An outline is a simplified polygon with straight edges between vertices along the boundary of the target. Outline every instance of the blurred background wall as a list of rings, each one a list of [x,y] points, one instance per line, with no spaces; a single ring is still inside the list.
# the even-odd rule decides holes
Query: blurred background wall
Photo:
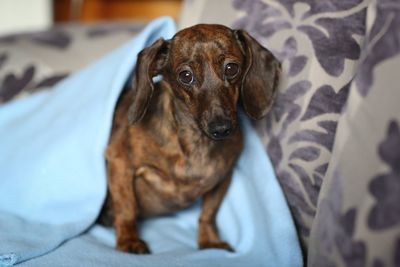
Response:
[[[46,28],[56,23],[77,22],[89,22],[119,20],[138,20],[147,21],[160,16],[171,16],[178,21],[181,10],[182,0],[0,0],[0,35],[16,32],[35,30]]]
[[[52,0],[0,0],[0,35],[16,32],[34,30],[46,28],[52,25]]]

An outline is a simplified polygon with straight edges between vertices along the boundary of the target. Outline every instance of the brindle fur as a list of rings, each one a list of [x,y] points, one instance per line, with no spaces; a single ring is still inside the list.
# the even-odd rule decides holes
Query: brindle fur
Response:
[[[117,105],[111,137],[106,153],[109,191],[107,208],[113,212],[116,232],[118,250],[140,254],[149,253],[147,245],[139,238],[136,219],[140,217],[154,216],[174,212],[189,206],[202,196],[203,200],[202,209],[199,221],[198,243],[200,248],[221,248],[232,251],[231,246],[219,238],[215,221],[216,215],[231,180],[232,169],[242,149],[242,135],[237,122],[237,105],[240,98],[247,114],[254,119],[262,118],[270,108],[277,87],[280,70],[280,64],[269,51],[261,46],[244,31],[230,29],[220,25],[208,25],[202,24],[180,31],[169,41],[161,39],[139,54],[132,90],[124,91]],[[233,126],[232,133],[221,140],[214,140],[208,126],[211,121],[229,120]],[[227,62],[233,62],[239,65],[241,72],[233,79],[227,79],[224,75],[224,67]],[[188,68],[194,73],[195,82],[189,86],[178,81],[178,74],[183,70]],[[154,85],[152,78],[158,74],[162,75],[162,80]]]

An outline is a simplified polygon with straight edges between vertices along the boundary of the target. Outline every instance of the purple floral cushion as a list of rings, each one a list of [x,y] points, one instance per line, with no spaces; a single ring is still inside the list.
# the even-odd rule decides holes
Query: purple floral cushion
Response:
[[[15,98],[24,96],[41,89],[49,88],[70,74],[82,68],[135,36],[145,25],[143,22],[128,22],[124,23],[109,23],[89,25],[60,25],[45,31],[26,33],[21,33],[10,35],[0,37],[0,103],[6,102]]]
[[[310,245],[313,249],[309,251],[309,266],[400,266],[400,101],[399,83],[400,55],[400,4],[397,0],[376,1],[376,5],[370,8],[368,21],[372,26],[368,29],[367,38],[361,54],[361,58],[355,78],[351,85],[349,98],[342,117],[339,122],[335,146],[329,168],[324,181],[323,193],[320,200],[312,231]]]
[[[260,122],[257,126],[265,144],[286,195],[304,245],[307,245],[314,217],[317,210],[320,189],[323,183],[326,171],[329,165],[334,144],[338,121],[349,94],[350,83],[354,76],[365,34],[366,6],[361,0],[345,1],[294,1],[290,0],[274,1],[237,1],[232,2],[234,8],[243,14],[232,24],[234,28],[244,28],[274,53],[283,63],[283,79],[274,107],[265,121]]]

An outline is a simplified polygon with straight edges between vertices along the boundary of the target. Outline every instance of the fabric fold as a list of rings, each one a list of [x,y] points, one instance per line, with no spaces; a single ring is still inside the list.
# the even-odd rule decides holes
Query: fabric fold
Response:
[[[132,41],[63,81],[50,90],[41,92],[24,99],[14,101],[0,107],[0,265],[7,266],[47,253],[65,241],[80,234],[93,224],[104,200],[106,191],[106,178],[103,152],[107,143],[112,121],[113,110],[120,92],[130,75],[135,64],[137,54],[144,48],[159,38],[170,38],[175,31],[174,22],[168,18],[162,18],[152,22]]]

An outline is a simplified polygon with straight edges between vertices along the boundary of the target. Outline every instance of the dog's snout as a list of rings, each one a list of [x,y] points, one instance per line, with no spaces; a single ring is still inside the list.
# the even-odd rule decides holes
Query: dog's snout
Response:
[[[218,140],[223,139],[227,137],[232,133],[233,125],[231,121],[229,120],[217,120],[210,122],[208,125],[208,130],[210,134],[213,139]]]

